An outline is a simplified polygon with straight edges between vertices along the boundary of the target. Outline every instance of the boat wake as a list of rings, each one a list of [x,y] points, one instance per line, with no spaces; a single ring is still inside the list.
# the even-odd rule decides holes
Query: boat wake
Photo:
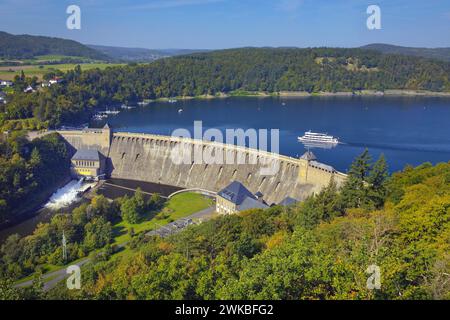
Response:
[[[450,153],[450,148],[449,150],[448,145],[444,146],[440,145],[435,145],[413,144],[415,145],[407,144],[383,144],[373,143],[351,142],[342,143],[343,146],[356,147],[360,147],[372,149],[398,150],[399,151],[410,151],[433,152],[439,152]]]

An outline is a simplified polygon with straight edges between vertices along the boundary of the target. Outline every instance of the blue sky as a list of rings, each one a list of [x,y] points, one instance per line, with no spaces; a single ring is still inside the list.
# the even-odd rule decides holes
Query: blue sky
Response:
[[[16,34],[46,35],[73,39],[83,43],[146,48],[196,48],[215,49],[248,46],[296,46],[301,47],[324,46],[352,47],[375,42],[389,43],[408,46],[441,47],[450,47],[450,0],[309,0],[69,0],[0,0],[0,30]],[[382,17],[382,29],[369,31],[366,26],[367,15],[366,10],[369,4],[380,5]],[[66,7],[72,3],[81,7],[81,30],[67,30],[66,25]]]

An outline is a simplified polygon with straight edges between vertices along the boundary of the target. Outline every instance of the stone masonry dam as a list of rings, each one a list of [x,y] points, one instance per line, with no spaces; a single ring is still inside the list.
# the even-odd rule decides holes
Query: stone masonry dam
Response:
[[[264,199],[268,204],[277,203],[289,196],[298,200],[303,200],[308,196],[319,191],[330,183],[332,178],[340,186],[347,176],[307,156],[298,159],[263,151],[214,142],[159,135],[113,132],[107,125],[103,129],[63,130],[57,131],[74,150],[81,149],[98,149],[107,159],[107,172],[110,177],[171,185],[184,188],[199,188],[217,192],[234,180],[240,181],[251,191],[255,193],[259,191],[264,194]],[[233,159],[224,163],[206,163],[194,160],[195,151],[214,156],[223,155],[223,159]],[[183,150],[183,161],[173,161],[175,150]],[[269,167],[278,169],[268,173],[264,169]]]

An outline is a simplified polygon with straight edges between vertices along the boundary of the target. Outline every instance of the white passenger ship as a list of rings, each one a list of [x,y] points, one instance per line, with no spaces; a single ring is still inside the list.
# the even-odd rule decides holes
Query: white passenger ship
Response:
[[[338,139],[335,137],[322,133],[317,133],[309,131],[308,131],[302,136],[297,139],[305,143],[324,144],[330,144],[335,145],[339,143]]]

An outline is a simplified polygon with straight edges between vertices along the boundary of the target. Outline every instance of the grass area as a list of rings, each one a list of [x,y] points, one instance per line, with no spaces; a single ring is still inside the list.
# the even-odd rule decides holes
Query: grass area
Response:
[[[93,62],[95,61],[89,58],[79,56],[75,56],[57,55],[43,55],[39,56],[35,56],[33,60],[30,61],[54,61],[58,61],[66,59],[73,59],[82,60],[88,62]]]
[[[0,79],[5,80],[13,80],[16,75],[20,75],[21,71],[23,70],[26,76],[32,77],[35,76],[42,80],[43,75],[51,71],[58,70],[65,72],[73,69],[79,64],[55,64],[51,65],[30,65],[10,66],[6,66],[0,67]],[[103,69],[114,66],[122,65],[124,64],[96,63],[88,63],[84,64],[80,64],[82,70],[87,70],[96,68]]]
[[[140,223],[136,224],[130,224],[124,221],[122,221],[114,226],[113,229],[115,235],[114,242],[116,245],[124,242],[130,240],[129,230],[133,228],[135,233],[145,232],[160,228],[160,227],[178,219],[185,217],[209,207],[213,205],[213,201],[199,194],[193,193],[181,193],[171,198],[165,205],[161,212],[165,214],[164,218],[160,219],[153,213],[148,213]]]

